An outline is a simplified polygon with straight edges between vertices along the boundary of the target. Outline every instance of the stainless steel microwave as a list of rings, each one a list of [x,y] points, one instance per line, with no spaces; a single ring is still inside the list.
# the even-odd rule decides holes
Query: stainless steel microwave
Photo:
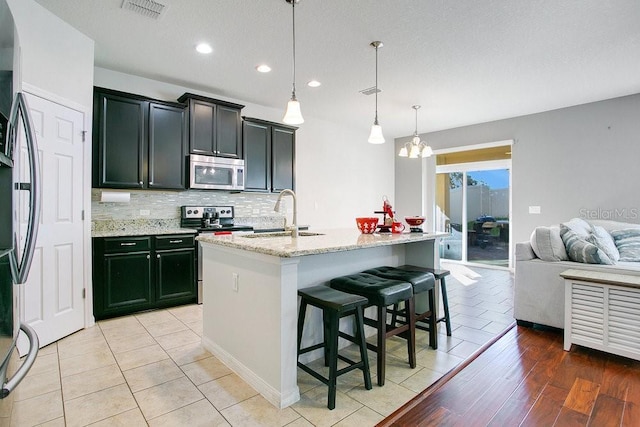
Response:
[[[197,155],[190,155],[190,165],[189,169],[190,181],[190,188],[195,189],[230,190],[244,190],[244,160],[240,159],[233,159],[217,157]]]

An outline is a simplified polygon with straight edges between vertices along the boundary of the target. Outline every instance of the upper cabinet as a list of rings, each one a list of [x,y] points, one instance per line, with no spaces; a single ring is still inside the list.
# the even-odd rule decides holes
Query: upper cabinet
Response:
[[[189,114],[189,154],[196,154],[232,158],[243,159],[242,144],[241,110],[245,106],[189,93],[185,93],[177,101],[188,104]]]
[[[104,188],[126,188],[185,189],[185,165],[187,128],[185,108],[179,104],[161,102],[134,95],[102,88],[94,88],[94,115],[93,186]]]
[[[294,189],[295,179],[295,132],[298,128],[252,118],[245,118],[243,122],[243,141],[245,160],[245,191],[278,192],[286,188]]]

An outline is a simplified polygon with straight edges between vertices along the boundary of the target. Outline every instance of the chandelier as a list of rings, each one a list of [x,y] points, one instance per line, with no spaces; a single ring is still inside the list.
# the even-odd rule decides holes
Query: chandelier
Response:
[[[417,117],[418,109],[422,107],[419,105],[415,105],[411,107],[415,110],[415,129],[413,137],[411,141],[406,143],[401,149],[398,155],[401,157],[417,158],[421,157],[424,158],[429,157],[433,154],[433,150],[431,148],[426,142],[421,140],[418,134],[417,125]]]

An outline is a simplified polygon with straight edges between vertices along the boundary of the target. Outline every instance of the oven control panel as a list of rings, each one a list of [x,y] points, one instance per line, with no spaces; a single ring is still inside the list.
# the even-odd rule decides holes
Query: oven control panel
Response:
[[[234,219],[234,210],[233,206],[184,206],[182,214],[184,219],[202,219],[205,212],[209,213],[211,218],[215,218],[216,216],[220,219]]]

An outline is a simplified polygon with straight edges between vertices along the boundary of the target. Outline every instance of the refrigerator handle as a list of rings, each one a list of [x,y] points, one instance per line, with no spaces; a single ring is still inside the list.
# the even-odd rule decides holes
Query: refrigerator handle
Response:
[[[18,265],[18,273],[16,283],[21,284],[26,282],[29,272],[35,249],[40,217],[40,175],[39,154],[32,121],[25,95],[21,92],[17,92],[16,99],[10,117],[9,121],[14,128],[18,122],[18,113],[22,117],[25,133],[28,155],[30,175],[29,201],[30,205],[29,218],[25,245],[21,260]],[[13,129],[14,135],[15,138],[15,129]]]
[[[30,341],[28,353],[25,360],[15,373],[6,383],[2,385],[2,389],[0,392],[0,398],[6,398],[26,376],[36,359],[37,354],[39,350],[39,341],[35,330],[28,325],[21,323],[20,328],[26,335]]]

